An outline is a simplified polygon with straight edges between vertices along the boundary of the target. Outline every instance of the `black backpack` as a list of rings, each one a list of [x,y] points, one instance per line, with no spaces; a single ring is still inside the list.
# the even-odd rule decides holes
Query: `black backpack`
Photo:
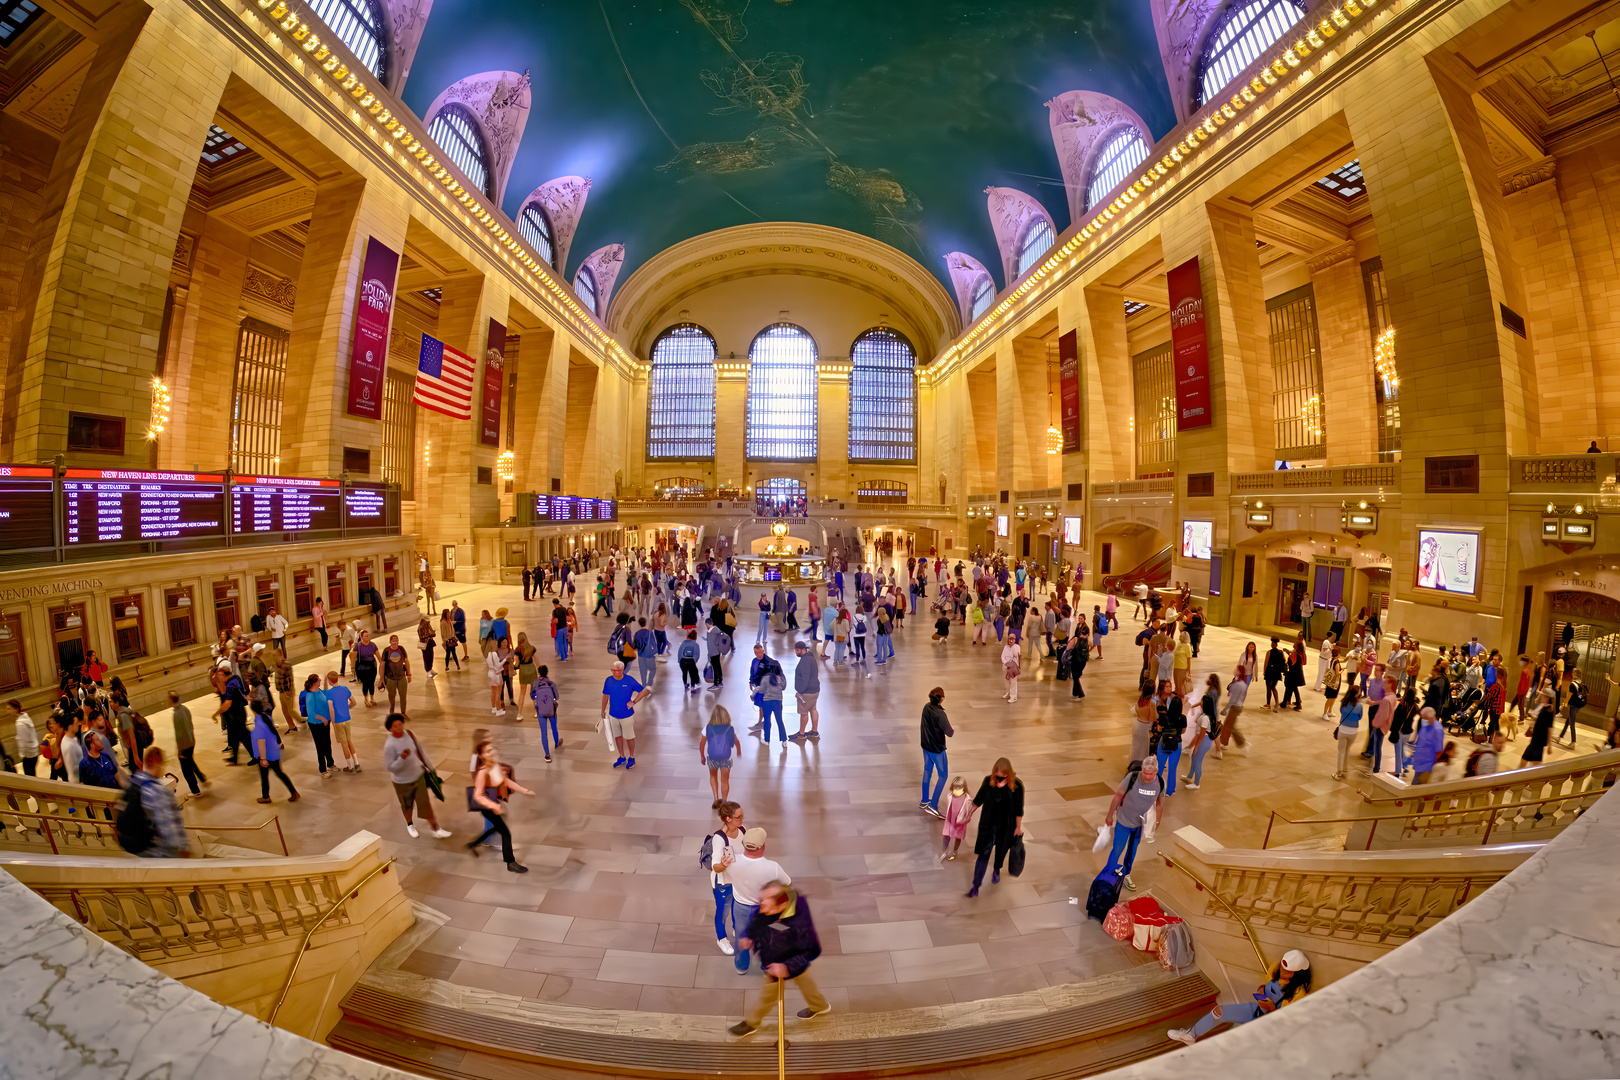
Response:
[[[117,838],[121,848],[127,852],[138,855],[151,848],[156,838],[156,830],[144,807],[142,795],[143,783],[132,780],[125,792],[118,811],[115,824]]]

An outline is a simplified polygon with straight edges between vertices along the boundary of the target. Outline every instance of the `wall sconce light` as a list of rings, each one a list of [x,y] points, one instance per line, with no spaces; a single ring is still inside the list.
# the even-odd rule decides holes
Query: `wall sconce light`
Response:
[[[1244,503],[1245,524],[1251,529],[1257,532],[1262,532],[1273,526],[1273,510],[1262,501],[1257,500],[1251,505],[1248,501]]]
[[[501,452],[497,457],[496,468],[497,474],[500,480],[507,482],[514,480],[515,472],[515,451],[509,449]]]
[[[1347,501],[1341,505],[1341,524],[1344,531],[1360,539],[1366,534],[1378,530],[1380,508],[1371,505],[1364,499],[1353,504]]]
[[[1594,544],[1596,539],[1596,519],[1586,515],[1586,509],[1582,503],[1577,503],[1570,507],[1560,507],[1549,501],[1544,512],[1541,538],[1544,543],[1559,547],[1567,554],[1578,548]]]

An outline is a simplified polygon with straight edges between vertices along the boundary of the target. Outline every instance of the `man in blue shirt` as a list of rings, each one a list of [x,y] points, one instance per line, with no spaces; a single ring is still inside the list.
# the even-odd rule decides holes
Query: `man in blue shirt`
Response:
[[[603,687],[601,717],[608,724],[619,755],[613,767],[635,768],[634,706],[651,692],[633,678],[626,675],[623,662],[617,660],[612,663],[610,676],[605,679]]]

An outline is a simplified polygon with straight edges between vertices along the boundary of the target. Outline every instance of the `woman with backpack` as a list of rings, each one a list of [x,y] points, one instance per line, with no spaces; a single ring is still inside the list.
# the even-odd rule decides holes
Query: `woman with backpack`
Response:
[[[1169,1030],[1168,1038],[1190,1046],[1222,1022],[1240,1025],[1268,1014],[1305,996],[1311,989],[1310,961],[1300,950],[1290,950],[1270,972],[1266,981],[1249,1000],[1241,1002],[1224,1002],[1217,1005],[1191,1028]]]
[[[1163,779],[1166,797],[1173,796],[1177,772],[1183,749],[1183,737],[1188,725],[1185,713],[1184,697],[1178,693],[1173,693],[1160,711],[1157,726],[1157,735],[1153,745],[1153,752],[1157,760],[1159,774]]]

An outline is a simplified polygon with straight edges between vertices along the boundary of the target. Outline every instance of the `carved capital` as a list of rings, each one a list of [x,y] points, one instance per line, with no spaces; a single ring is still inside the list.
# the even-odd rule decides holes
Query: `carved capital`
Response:
[[[250,266],[245,277],[243,289],[244,293],[258,298],[290,313],[294,310],[297,288],[296,283],[251,266]]]
[[[1556,176],[1557,161],[1552,157],[1545,157],[1510,174],[1501,180],[1501,191],[1504,196],[1513,194],[1552,179]]]
[[[1311,274],[1318,274],[1343,263],[1355,261],[1355,243],[1348,242],[1330,248],[1310,258],[1307,262],[1307,268]]]

